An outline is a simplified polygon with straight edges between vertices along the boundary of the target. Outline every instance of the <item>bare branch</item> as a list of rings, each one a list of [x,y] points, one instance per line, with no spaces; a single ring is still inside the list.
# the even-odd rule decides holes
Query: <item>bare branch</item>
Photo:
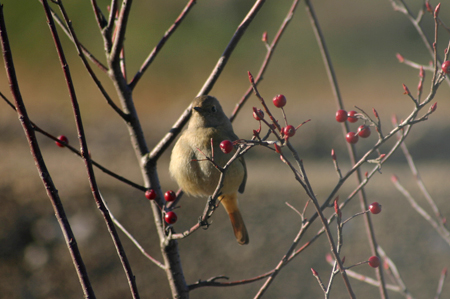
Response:
[[[123,47],[128,20],[129,15],[131,8],[132,0],[124,0],[120,11],[117,23],[117,29],[115,38],[113,42],[112,47],[109,51],[109,59],[111,59],[112,63],[119,63],[120,53]]]
[[[121,116],[124,120],[128,120],[128,116],[115,104],[106,91],[103,87],[100,81],[95,74],[87,61],[83,51],[74,31],[70,20],[62,4],[62,1],[57,1],[64,19],[67,25],[69,35],[74,43],[77,50],[78,54],[82,61],[89,74],[106,100],[108,104],[112,107],[115,112]]]
[[[50,29],[58,54],[66,81],[72,105],[81,147],[81,153],[85,163],[89,181],[94,198],[98,207],[102,213],[122,264],[128,281],[133,298],[139,298],[139,295],[133,274],[121,242],[108,212],[101,199],[93,170],[92,163],[90,159],[80,111],[68,64],[65,58],[64,52],[49,8],[47,0],[42,0],[42,2]],[[59,0],[59,5],[62,6],[61,0]]]
[[[284,20],[274,38],[272,42],[267,48],[267,53],[261,66],[259,71],[254,80],[257,87],[263,79],[264,74],[269,64],[277,46],[284,32],[291,20],[293,16],[297,6],[300,0],[294,0]],[[237,114],[243,106],[252,93],[253,89],[252,84],[250,86],[236,106],[232,113],[230,117],[231,123],[237,115]]]
[[[42,155],[36,136],[21,95],[16,75],[5,23],[3,12],[3,5],[0,5],[0,35],[3,51],[3,55],[6,71],[12,94],[15,100],[15,109],[17,112],[29,144],[31,153],[34,159],[41,178],[53,207],[57,219],[64,236],[65,241],[68,248],[84,294],[86,298],[90,298],[94,299],[95,295],[93,290],[82,258],[74,235],[66,216],[65,211],[57,190],[49,173]]]

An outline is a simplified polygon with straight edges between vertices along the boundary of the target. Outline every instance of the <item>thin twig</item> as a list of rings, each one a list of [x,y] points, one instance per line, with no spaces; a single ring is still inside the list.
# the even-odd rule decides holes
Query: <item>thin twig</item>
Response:
[[[411,299],[412,299],[412,295],[411,294],[407,288],[394,262],[387,256],[385,252],[380,245],[379,247],[378,245],[377,251],[379,252],[380,256],[384,262],[385,263],[387,264],[388,268],[392,274],[394,280],[400,288],[399,292],[403,294],[406,298]]]
[[[407,16],[410,21],[416,30],[422,40],[422,41],[429,53],[431,57],[435,60],[434,67],[437,65],[437,61],[441,66],[442,61],[439,56],[435,54],[432,43],[428,37],[425,33],[421,24],[421,18],[415,18],[413,14],[409,8],[403,0],[400,0],[401,3],[399,4],[394,0],[389,0],[394,10],[402,13]],[[418,15],[419,17],[423,12],[424,7],[422,7]],[[446,81],[450,86],[450,80],[447,76]],[[436,23],[440,22],[436,18]]]
[[[96,0],[91,0],[91,4],[92,8],[93,8],[97,23],[100,29],[103,29],[106,25],[106,20],[98,5]]]
[[[118,114],[125,120],[129,117],[115,104],[104,88],[100,81],[95,74],[87,61],[83,51],[72,26],[72,24],[63,6],[61,1],[57,1],[59,6],[62,14],[67,26],[69,34],[77,50],[78,54],[82,61],[86,69],[94,82],[106,100],[108,104],[112,107],[114,111]]]
[[[368,275],[363,275],[356,272],[352,270],[347,270],[347,274],[351,277],[360,281],[362,281],[371,285],[378,287],[380,287],[380,282],[377,280],[367,276]],[[397,292],[401,293],[401,288],[398,286],[397,286],[390,284],[386,284],[386,289]]]
[[[392,181],[394,185],[405,197],[413,208],[432,226],[446,242],[450,245],[450,231],[445,228],[442,223],[443,222],[439,223],[434,220],[417,202],[412,196],[400,183],[397,177],[393,175],[392,180]]]
[[[411,171],[416,181],[416,183],[419,187],[428,203],[429,204],[438,220],[442,223],[446,223],[439,210],[439,209],[429,193],[421,177],[419,172],[416,167],[413,159],[405,143],[401,143],[401,148],[410,168]]]
[[[102,64],[96,57],[85,48],[86,47],[79,42],[78,43],[79,45],[85,56],[86,56],[101,70],[106,73],[108,71],[107,67]],[[56,22],[68,37],[73,41],[72,37],[68,29],[64,24],[57,14],[51,9],[52,15],[53,17]]]
[[[337,247],[334,241],[326,219],[323,214],[321,208],[305,173],[302,162],[300,159],[298,154],[286,138],[286,144],[294,157],[299,169],[295,169],[291,163],[286,158],[280,150],[279,151],[283,162],[289,166],[293,172],[296,179],[302,186],[312,201],[316,209],[316,212],[319,216],[325,229],[326,234],[332,250],[333,255],[338,262],[340,272],[351,298],[355,298],[355,297],[347,277],[338,252]],[[266,281],[255,296],[254,299],[259,298],[263,295],[274,280],[280,270],[286,263],[289,256],[291,255],[299,241],[305,226],[304,224],[303,224],[295,240],[276,268],[277,269]],[[249,71],[249,78],[254,91],[258,98],[260,98],[262,104],[267,113],[271,118],[275,126],[278,124],[271,114],[271,112],[265,104],[263,99],[259,93],[252,76]],[[275,129],[274,132],[276,134]]]
[[[140,244],[133,236],[115,217],[111,212],[105,200],[101,194],[100,192],[100,195],[103,203],[108,211],[111,217],[111,218],[118,228],[127,236],[143,255],[147,258],[157,266],[162,269],[166,269],[166,266],[162,263],[154,258],[149,254],[145,251],[145,250]]]
[[[293,16],[297,6],[300,1],[298,0],[294,0],[287,14],[275,36],[271,44],[267,48],[267,52],[263,62],[254,80],[257,87],[263,79],[264,74],[269,64],[277,46],[284,32],[291,20]],[[238,113],[252,93],[253,88],[251,84],[236,106],[232,113],[230,117],[230,121],[234,120]]]
[[[116,19],[118,11],[118,0],[111,0],[111,2],[107,26],[104,29],[105,31],[112,32]]]
[[[131,9],[132,0],[123,0],[121,9],[119,15],[116,29],[117,29],[116,35],[109,53],[109,57],[113,62],[118,61],[120,57],[120,53],[123,47],[123,43],[125,38],[126,29],[127,27],[129,14]]]
[[[251,283],[261,280],[267,277],[275,271],[273,270],[258,276],[248,279],[234,281],[228,282],[217,282],[216,280],[219,278],[223,279],[224,277],[222,276],[218,277],[214,277],[210,279],[204,281],[200,280],[195,283],[188,286],[188,287],[190,291],[201,287],[226,287],[240,285]]]
[[[442,293],[444,283],[445,279],[447,276],[447,268],[445,268],[441,271],[441,275],[439,281],[437,290],[434,299],[439,299]]]
[[[103,166],[91,158],[92,164],[99,169],[105,173],[122,182],[132,187],[145,192],[148,188],[133,182],[119,175]],[[41,128],[32,121],[30,120],[32,126],[35,131],[51,139],[56,142],[62,142],[58,138]],[[67,144],[64,146],[79,157],[82,158],[81,152],[69,144]],[[0,96],[10,107],[16,111],[15,107],[0,91]]]

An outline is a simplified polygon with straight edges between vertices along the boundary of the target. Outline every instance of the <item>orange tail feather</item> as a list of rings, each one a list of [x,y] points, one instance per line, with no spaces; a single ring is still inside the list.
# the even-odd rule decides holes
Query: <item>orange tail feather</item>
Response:
[[[238,207],[236,194],[226,194],[219,197],[219,199],[223,205],[229,216],[237,242],[242,245],[249,244],[249,238],[247,230],[243,219]]]

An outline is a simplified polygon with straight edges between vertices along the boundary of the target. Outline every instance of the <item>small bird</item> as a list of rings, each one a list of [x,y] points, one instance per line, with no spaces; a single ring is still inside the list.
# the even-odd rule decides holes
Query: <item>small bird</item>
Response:
[[[181,134],[172,151],[169,169],[172,176],[186,193],[195,196],[209,196],[213,194],[219,182],[220,173],[210,161],[205,160],[205,156],[214,157],[214,162],[221,167],[225,166],[235,152],[234,147],[231,153],[226,154],[220,150],[219,144],[224,140],[234,141],[239,139],[234,132],[229,118],[225,115],[219,102],[215,97],[204,95],[194,99],[192,103],[192,114],[186,130]],[[237,242],[242,245],[249,243],[248,233],[238,206],[237,192],[244,193],[247,176],[247,172],[244,158],[240,157],[232,163],[226,171],[221,194],[218,199],[222,204],[229,216]],[[213,142],[214,155],[211,146],[211,138]]]

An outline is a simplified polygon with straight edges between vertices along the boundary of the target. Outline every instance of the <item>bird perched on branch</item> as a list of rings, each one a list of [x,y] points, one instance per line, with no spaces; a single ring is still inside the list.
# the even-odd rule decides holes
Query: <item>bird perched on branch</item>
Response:
[[[173,148],[169,169],[172,176],[186,193],[195,196],[211,196],[217,187],[221,174],[211,161],[206,160],[206,157],[213,158],[215,163],[223,168],[236,151],[234,147],[230,153],[226,154],[220,150],[219,144],[224,140],[234,141],[239,139],[234,132],[229,118],[225,115],[219,102],[214,96],[198,96],[192,103],[192,114],[187,129],[183,132]],[[238,206],[237,192],[244,193],[247,176],[247,172],[244,158],[241,156],[231,164],[226,171],[219,199],[229,216],[235,236],[239,244],[243,245],[249,242],[248,233]],[[211,146],[211,138],[213,142],[213,153]]]

